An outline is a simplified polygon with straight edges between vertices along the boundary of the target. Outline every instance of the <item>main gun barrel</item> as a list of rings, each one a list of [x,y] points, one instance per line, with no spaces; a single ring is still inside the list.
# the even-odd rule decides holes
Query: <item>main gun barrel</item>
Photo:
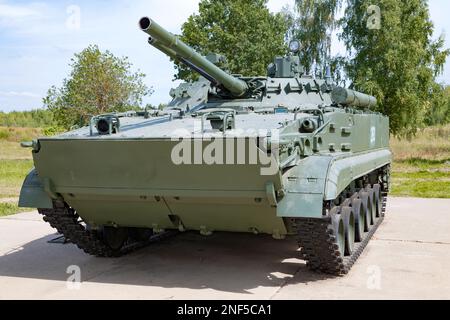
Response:
[[[231,75],[221,69],[209,61],[174,35],[163,28],[151,19],[147,17],[145,17],[140,20],[139,24],[142,31],[146,32],[151,37],[158,43],[155,47],[166,54],[171,53],[171,59],[174,52],[178,59],[182,61],[190,67],[207,78],[214,81],[216,85],[221,85],[229,91],[232,95],[239,97],[244,95],[248,90],[248,86],[246,82]]]

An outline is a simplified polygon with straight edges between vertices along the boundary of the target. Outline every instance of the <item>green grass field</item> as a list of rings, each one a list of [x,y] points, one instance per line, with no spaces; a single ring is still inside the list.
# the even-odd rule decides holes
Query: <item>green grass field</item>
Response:
[[[0,216],[3,216],[31,210],[19,208],[17,204],[20,190],[24,179],[33,166],[30,149],[24,149],[19,146],[19,141],[28,141],[41,135],[43,131],[33,128],[4,128],[0,127]]]
[[[22,159],[18,160],[8,159],[0,159],[0,198],[10,198],[17,197],[19,193],[21,185],[27,173],[32,169],[33,165],[32,160],[28,159],[26,160]]]
[[[396,196],[431,198],[450,198],[450,125],[446,126],[427,129],[419,133],[416,138],[409,141],[395,139],[391,139],[391,146],[395,156],[392,175],[393,179],[391,195]],[[27,210],[17,208],[17,202],[21,186],[26,175],[33,167],[30,150],[21,148],[18,142],[32,139],[42,135],[42,130],[33,128],[0,128],[0,216],[8,215]]]
[[[449,170],[450,163],[448,162],[438,166],[432,164],[428,167],[422,164],[420,167],[416,167],[412,170],[406,171],[394,171],[392,175],[392,195],[428,198],[450,198],[450,168]]]
[[[450,125],[445,126],[428,128],[418,133],[416,137],[410,141],[406,140],[392,139],[391,146],[394,156],[395,161],[393,166],[392,183],[392,195],[398,196],[432,198],[450,198]]]

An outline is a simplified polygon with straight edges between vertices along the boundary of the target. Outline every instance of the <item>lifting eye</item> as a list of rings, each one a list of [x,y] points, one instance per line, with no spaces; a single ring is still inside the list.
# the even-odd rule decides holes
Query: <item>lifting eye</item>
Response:
[[[108,134],[109,132],[109,122],[105,119],[100,119],[97,124],[97,128],[100,134]]]
[[[100,135],[106,135],[115,134],[119,132],[120,130],[120,122],[118,117],[112,116],[104,116],[106,117],[101,117],[97,120],[96,125],[97,130]]]

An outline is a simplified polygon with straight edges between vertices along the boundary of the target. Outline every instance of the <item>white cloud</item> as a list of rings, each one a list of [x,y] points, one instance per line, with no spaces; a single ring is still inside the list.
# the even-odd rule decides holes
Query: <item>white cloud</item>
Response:
[[[294,0],[269,0],[268,5],[269,10],[270,10],[273,12],[279,12],[286,6],[288,6],[293,7],[294,3]]]
[[[34,6],[21,6],[17,5],[1,4],[0,2],[0,19],[5,18],[13,19],[22,18],[33,16],[39,16],[40,14],[37,10],[32,7]]]
[[[55,25],[58,15],[55,11],[55,5],[50,3],[42,2],[29,2],[25,4],[15,4],[11,1],[0,1],[0,27],[11,37],[17,36],[21,37],[26,36],[43,36],[50,35],[59,30]],[[3,7],[5,10],[2,11]]]
[[[36,98],[40,98],[41,96],[37,94],[29,92],[23,91],[25,92],[7,91],[0,91],[0,96],[7,97],[17,97]]]

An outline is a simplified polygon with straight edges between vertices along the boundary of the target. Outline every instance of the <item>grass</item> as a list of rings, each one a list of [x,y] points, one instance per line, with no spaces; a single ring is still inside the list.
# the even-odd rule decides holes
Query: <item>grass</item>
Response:
[[[0,198],[13,198],[18,197],[21,187],[25,177],[29,173],[33,166],[32,160],[0,160]]]
[[[15,142],[3,141],[0,140],[0,161],[3,160],[24,160],[31,159],[31,149],[26,149],[21,147],[19,143]]]
[[[391,147],[394,154],[394,159],[392,179],[392,195],[397,196],[432,198],[450,198],[450,125],[428,128],[418,133],[416,137],[410,140],[391,139]]]
[[[414,166],[415,165],[406,166],[403,164],[399,165],[401,169],[396,168],[396,164],[394,164],[394,170],[392,176],[392,195],[399,196],[430,198],[450,198],[450,163],[438,165],[436,163],[432,162],[428,165],[422,161],[418,165]]]
[[[450,180],[448,180],[444,183],[445,182],[438,182],[431,180],[421,180],[417,181],[412,179],[395,179],[393,182],[391,195],[395,196],[408,197],[435,198],[440,198],[444,199],[449,198],[450,192]]]
[[[412,165],[420,164],[420,162],[427,164],[434,164],[437,162],[447,162],[450,158],[450,125],[442,126],[428,128],[419,132],[416,137],[410,140],[393,138],[391,141],[391,147],[395,155],[395,160],[401,162],[408,162]]]
[[[33,209],[23,208],[19,208],[17,204],[15,203],[0,203],[0,217],[8,216],[9,215],[16,214],[22,212],[28,212],[32,210]]]
[[[27,128],[7,127],[0,127],[0,141],[5,142],[3,141],[19,143],[23,141],[30,141],[38,137],[43,135],[43,130],[39,128]]]
[[[33,167],[32,157],[30,149],[25,149],[20,147],[20,141],[30,141],[42,135],[42,130],[34,128],[10,128],[0,127],[0,216],[4,216],[21,212],[31,211],[28,209],[19,208],[17,204],[21,187],[26,176]]]

